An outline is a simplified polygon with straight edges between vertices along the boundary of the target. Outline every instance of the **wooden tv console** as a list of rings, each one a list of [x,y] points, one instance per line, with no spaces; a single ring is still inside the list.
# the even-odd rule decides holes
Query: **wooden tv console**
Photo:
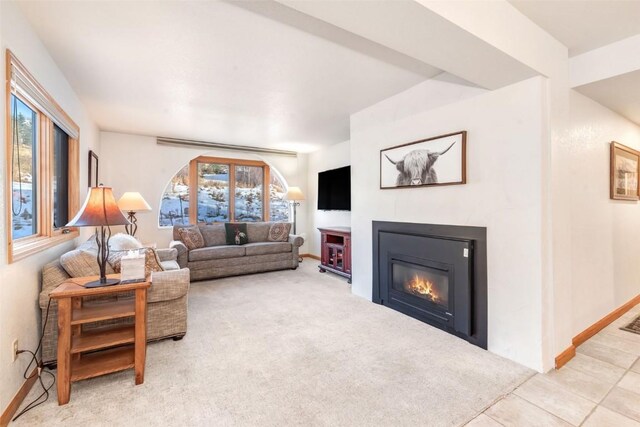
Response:
[[[351,250],[351,231],[350,227],[325,227],[317,229],[321,232],[321,262],[319,269],[321,273],[328,271],[347,278],[348,283],[352,283]]]

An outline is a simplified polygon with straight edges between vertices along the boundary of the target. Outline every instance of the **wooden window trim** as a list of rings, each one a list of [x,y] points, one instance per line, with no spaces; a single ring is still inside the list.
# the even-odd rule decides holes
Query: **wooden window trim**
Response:
[[[229,166],[229,222],[235,222],[235,166],[251,166],[262,167],[263,171],[263,184],[262,193],[263,213],[262,220],[268,223],[270,216],[270,194],[269,190],[270,182],[270,168],[268,164],[262,161],[215,157],[207,156],[200,156],[191,160],[189,164],[189,223],[197,224],[198,169],[198,163],[206,163],[223,164]]]
[[[8,48],[5,55],[6,74],[6,97],[5,101],[6,115],[5,143],[6,163],[6,213],[7,249],[8,264],[74,239],[79,236],[78,228],[67,228],[53,229],[53,144],[52,139],[54,122],[49,113],[19,93],[12,93],[11,80],[13,66],[19,70],[48,102],[59,116],[64,118],[66,125],[72,127],[78,137],[69,136],[69,175],[68,180],[69,218],[73,217],[80,207],[79,168],[80,129],[77,125],[28,71]],[[11,120],[11,95],[16,96],[36,112],[38,117],[37,168],[37,197],[35,201],[37,208],[37,231],[35,235],[13,240],[12,235],[13,226],[12,219],[12,166],[13,140]]]

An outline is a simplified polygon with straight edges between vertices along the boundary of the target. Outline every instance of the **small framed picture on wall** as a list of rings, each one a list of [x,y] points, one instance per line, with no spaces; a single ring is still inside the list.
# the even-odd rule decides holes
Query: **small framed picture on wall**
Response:
[[[99,161],[97,154],[90,150],[88,156],[88,187],[97,187],[99,184],[99,177],[98,173]]]
[[[619,200],[635,201],[639,200],[639,185],[640,161],[640,152],[616,142],[611,142],[610,155],[610,199]]]

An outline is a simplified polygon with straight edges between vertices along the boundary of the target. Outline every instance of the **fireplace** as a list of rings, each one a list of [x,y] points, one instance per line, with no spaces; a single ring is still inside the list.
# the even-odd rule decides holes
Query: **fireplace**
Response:
[[[453,334],[486,349],[487,336],[486,269],[486,228],[473,227],[385,222],[373,221],[374,302],[384,305]]]

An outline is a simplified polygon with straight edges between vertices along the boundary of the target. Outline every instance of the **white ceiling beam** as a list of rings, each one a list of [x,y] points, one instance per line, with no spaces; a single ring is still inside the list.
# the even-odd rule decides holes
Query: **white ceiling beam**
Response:
[[[420,1],[407,0],[389,1],[382,0],[329,2],[320,0],[299,1],[293,0],[275,0],[298,11],[314,17],[455,75],[487,89],[495,89],[540,74],[549,75],[552,61],[545,60],[550,46],[558,54],[563,52],[566,59],[566,49],[507,2],[465,2],[465,7],[459,7],[460,2]]]
[[[569,61],[569,75],[570,87],[575,88],[591,84],[600,81],[620,76],[640,70],[640,35],[631,37],[585,53],[572,57]]]
[[[546,77],[558,77],[558,73],[566,73],[566,63],[569,49],[513,6],[509,1],[503,0],[480,1],[476,0],[460,0],[456,1],[438,0],[415,0],[420,4],[491,46],[491,47]]]

